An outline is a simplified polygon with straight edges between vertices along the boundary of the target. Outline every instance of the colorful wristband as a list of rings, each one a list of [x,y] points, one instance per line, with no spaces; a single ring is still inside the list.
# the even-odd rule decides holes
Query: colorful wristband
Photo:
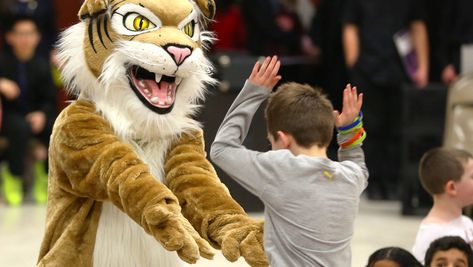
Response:
[[[362,111],[361,110],[358,116],[357,116],[351,124],[337,128],[338,131],[345,131],[350,130],[355,127],[360,123],[362,123],[363,115]]]
[[[367,133],[364,131],[361,137],[357,140],[351,144],[343,148],[347,149],[355,147],[361,144],[362,144],[362,142],[366,139]]]
[[[357,131],[361,128],[363,128],[363,122],[361,122],[354,127],[347,130],[338,130],[337,128],[337,133],[343,135],[349,134]]]
[[[349,146],[359,139],[363,134],[364,130],[364,128],[360,128],[349,140],[345,142],[340,145],[343,148],[345,148]]]
[[[347,142],[342,144],[341,147],[344,149],[352,148],[357,146],[361,144],[366,139],[366,135],[367,135],[365,131],[364,130],[360,137],[350,144]]]

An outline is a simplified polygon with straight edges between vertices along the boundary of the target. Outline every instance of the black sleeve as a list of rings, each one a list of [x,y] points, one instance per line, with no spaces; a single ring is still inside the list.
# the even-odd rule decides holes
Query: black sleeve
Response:
[[[353,24],[360,25],[361,23],[362,12],[361,8],[361,4],[359,0],[346,0],[342,13],[342,24]]]
[[[56,11],[54,5],[51,1],[47,1],[45,2],[49,3],[48,8],[49,12],[45,22],[44,23],[45,29],[44,27],[43,39],[44,37],[48,48],[49,49],[53,49],[58,37],[58,32],[56,20]]]
[[[56,116],[57,111],[56,100],[56,89],[52,77],[51,70],[50,66],[48,62],[44,61],[45,62],[41,62],[41,73],[38,77],[39,82],[38,83],[37,94],[38,104],[37,109],[43,111],[48,116],[46,117]]]
[[[440,12],[438,33],[435,40],[437,45],[435,56],[441,70],[443,70],[448,64],[452,63],[451,52],[451,31],[453,26],[454,14],[454,1],[451,0],[443,2],[443,7]]]
[[[425,2],[421,0],[409,0],[410,7],[409,12],[409,16],[408,18],[409,22],[418,21],[418,20],[425,21],[426,21],[426,14],[425,5],[424,7]],[[448,2],[450,1],[446,1],[444,2]]]

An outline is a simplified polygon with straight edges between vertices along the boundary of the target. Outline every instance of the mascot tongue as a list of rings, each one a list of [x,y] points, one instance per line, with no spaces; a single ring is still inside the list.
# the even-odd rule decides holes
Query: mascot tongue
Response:
[[[175,83],[171,83],[163,80],[158,83],[153,80],[146,79],[137,83],[139,89],[143,96],[152,104],[161,107],[167,107],[173,104],[174,100],[176,85]]]

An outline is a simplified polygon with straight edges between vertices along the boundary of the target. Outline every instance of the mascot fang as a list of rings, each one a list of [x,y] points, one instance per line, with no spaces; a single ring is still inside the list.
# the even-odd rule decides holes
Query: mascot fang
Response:
[[[127,266],[147,266],[174,267],[196,262],[199,257],[212,258],[213,250],[209,245],[220,250],[229,261],[236,261],[241,255],[252,266],[267,266],[262,244],[263,223],[250,218],[231,196],[206,158],[202,131],[198,123],[192,119],[198,107],[197,102],[203,98],[205,85],[213,82],[210,73],[213,68],[202,52],[204,44],[211,39],[211,35],[202,29],[215,14],[214,0],[86,0],[79,12],[81,22],[64,31],[59,44],[62,73],[68,89],[79,98],[61,113],[54,126],[49,152],[49,194],[45,232],[40,251],[38,266]]]

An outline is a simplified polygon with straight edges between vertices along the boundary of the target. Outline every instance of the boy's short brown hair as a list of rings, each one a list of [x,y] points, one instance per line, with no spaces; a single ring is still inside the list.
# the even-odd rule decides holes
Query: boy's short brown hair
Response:
[[[444,188],[447,182],[451,180],[455,181],[459,181],[464,173],[464,167],[467,163],[469,159],[473,159],[472,154],[464,150],[451,148],[435,148],[426,152],[422,157],[419,166],[419,174],[422,185],[427,192],[432,195],[440,194],[444,193]]]
[[[293,82],[283,84],[270,96],[265,112],[266,122],[268,131],[276,140],[278,137],[277,132],[280,131],[291,134],[299,145],[307,148],[313,145],[317,145],[320,147],[328,147],[333,137],[334,125],[333,107],[331,103],[323,93],[321,89],[312,87],[306,84],[300,84]]]

